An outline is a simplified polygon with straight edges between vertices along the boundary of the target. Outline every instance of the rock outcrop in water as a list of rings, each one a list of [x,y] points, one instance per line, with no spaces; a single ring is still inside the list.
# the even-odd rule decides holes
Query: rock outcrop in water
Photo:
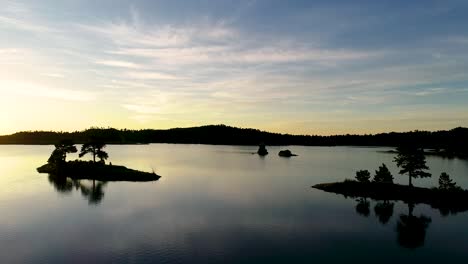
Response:
[[[268,155],[268,152],[265,145],[264,144],[260,144],[259,147],[258,152],[257,150],[257,154],[261,156],[265,156]]]
[[[278,154],[279,156],[284,157],[291,157],[296,156],[298,155],[294,154],[289,150],[281,150]]]

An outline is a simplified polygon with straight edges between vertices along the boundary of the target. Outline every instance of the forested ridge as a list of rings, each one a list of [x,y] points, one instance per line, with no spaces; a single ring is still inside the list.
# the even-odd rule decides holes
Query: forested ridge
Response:
[[[410,144],[416,144],[422,147],[438,151],[443,150],[459,153],[466,153],[467,148],[468,128],[460,127],[445,131],[424,131],[396,132],[362,135],[336,135],[328,136],[306,135],[296,135],[273,133],[247,128],[239,128],[223,125],[210,125],[201,127],[177,128],[162,130],[151,129],[135,130],[104,128],[93,128],[82,131],[69,132],[36,131],[20,132],[10,135],[0,136],[0,144],[26,144],[39,145],[54,144],[64,139],[72,140],[76,143],[81,144],[92,138],[98,138],[108,144],[136,144],[159,143],[204,144],[227,145],[257,145],[261,143],[268,145],[294,145],[317,146],[343,146],[347,145],[360,146],[396,146]]]

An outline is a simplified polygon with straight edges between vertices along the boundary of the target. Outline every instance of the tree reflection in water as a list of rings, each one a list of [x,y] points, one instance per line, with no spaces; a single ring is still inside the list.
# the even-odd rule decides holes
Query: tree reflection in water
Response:
[[[49,175],[48,179],[51,184],[57,192],[64,194],[71,194],[74,189],[81,192],[82,196],[87,200],[90,205],[97,205],[101,203],[104,197],[104,188],[107,184],[107,182],[93,181],[90,184],[89,181],[75,180],[65,177],[61,176]]]
[[[370,215],[370,203],[366,198],[362,197],[357,200],[358,203],[355,208],[357,213],[362,216],[367,217]]]
[[[431,222],[431,218],[421,215],[418,217],[413,215],[414,204],[410,203],[408,205],[408,215],[401,214],[397,224],[398,241],[399,245],[406,248],[413,249],[424,246],[425,239],[426,233],[428,227]]]
[[[396,228],[398,244],[402,247],[411,249],[415,249],[424,246],[426,232],[431,222],[431,218],[424,215],[416,216],[412,215],[415,207],[414,203],[408,203],[408,214],[402,214],[397,221]],[[377,202],[373,209],[376,217],[381,224],[384,225],[388,224],[394,213],[394,207],[395,203],[386,200]],[[355,207],[356,213],[367,218],[370,214],[370,202],[367,198],[361,197],[356,200],[358,202]]]
[[[394,203],[390,202],[387,199],[386,201],[380,202],[379,202],[375,205],[374,210],[375,214],[381,224],[382,223],[383,225],[387,224],[393,215],[394,207]]]

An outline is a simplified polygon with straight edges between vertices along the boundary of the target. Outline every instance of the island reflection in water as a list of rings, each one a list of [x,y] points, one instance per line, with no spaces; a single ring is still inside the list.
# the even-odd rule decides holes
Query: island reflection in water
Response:
[[[58,193],[65,194],[72,193],[73,190],[80,191],[83,197],[88,201],[90,205],[97,205],[101,203],[104,197],[104,187],[108,184],[107,182],[91,180],[77,180],[62,176],[50,175],[49,174],[48,179],[50,183]]]
[[[408,210],[408,214],[401,214],[398,219],[395,230],[396,230],[398,239],[397,240],[399,245],[404,248],[415,249],[424,246],[426,232],[432,220],[431,218],[422,214],[420,216],[416,216],[413,214],[415,205],[414,203],[407,203]],[[375,216],[382,225],[387,225],[394,213],[394,202],[386,201],[376,201],[374,208],[374,212]],[[367,198],[361,196],[357,201],[355,208],[357,214],[365,217],[369,217],[371,213],[370,207],[371,203]]]

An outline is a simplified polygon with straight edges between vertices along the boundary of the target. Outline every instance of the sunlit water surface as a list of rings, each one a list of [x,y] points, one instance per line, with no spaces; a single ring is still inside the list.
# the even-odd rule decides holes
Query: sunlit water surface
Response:
[[[78,187],[69,183],[55,183],[45,175],[38,174],[35,169],[46,161],[53,146],[0,146],[0,263],[287,263],[439,263],[446,261],[453,263],[465,263],[468,258],[468,212],[445,216],[426,205],[415,205],[413,215],[426,217],[431,220],[423,232],[416,231],[416,242],[408,241],[397,227],[401,215],[408,214],[408,205],[397,201],[386,221],[379,220],[374,209],[377,202],[369,200],[368,211],[356,210],[357,200],[312,189],[310,185],[353,178],[357,169],[368,169],[372,172],[385,161],[398,182],[407,184],[407,177],[397,175],[397,169],[392,161],[394,155],[380,152],[386,148],[324,147],[288,147],[300,156],[289,159],[277,157],[278,147],[269,147],[270,155],[264,158],[252,154],[257,148],[245,146],[221,146],[155,144],[151,145],[107,146],[111,162],[146,171],[154,170],[163,177],[157,182],[137,183],[124,182],[100,184],[93,189],[91,182],[82,181]],[[417,186],[435,186],[442,170],[448,173],[464,188],[468,188],[468,161],[428,157],[428,163],[434,176],[428,179],[418,179],[414,181]]]

